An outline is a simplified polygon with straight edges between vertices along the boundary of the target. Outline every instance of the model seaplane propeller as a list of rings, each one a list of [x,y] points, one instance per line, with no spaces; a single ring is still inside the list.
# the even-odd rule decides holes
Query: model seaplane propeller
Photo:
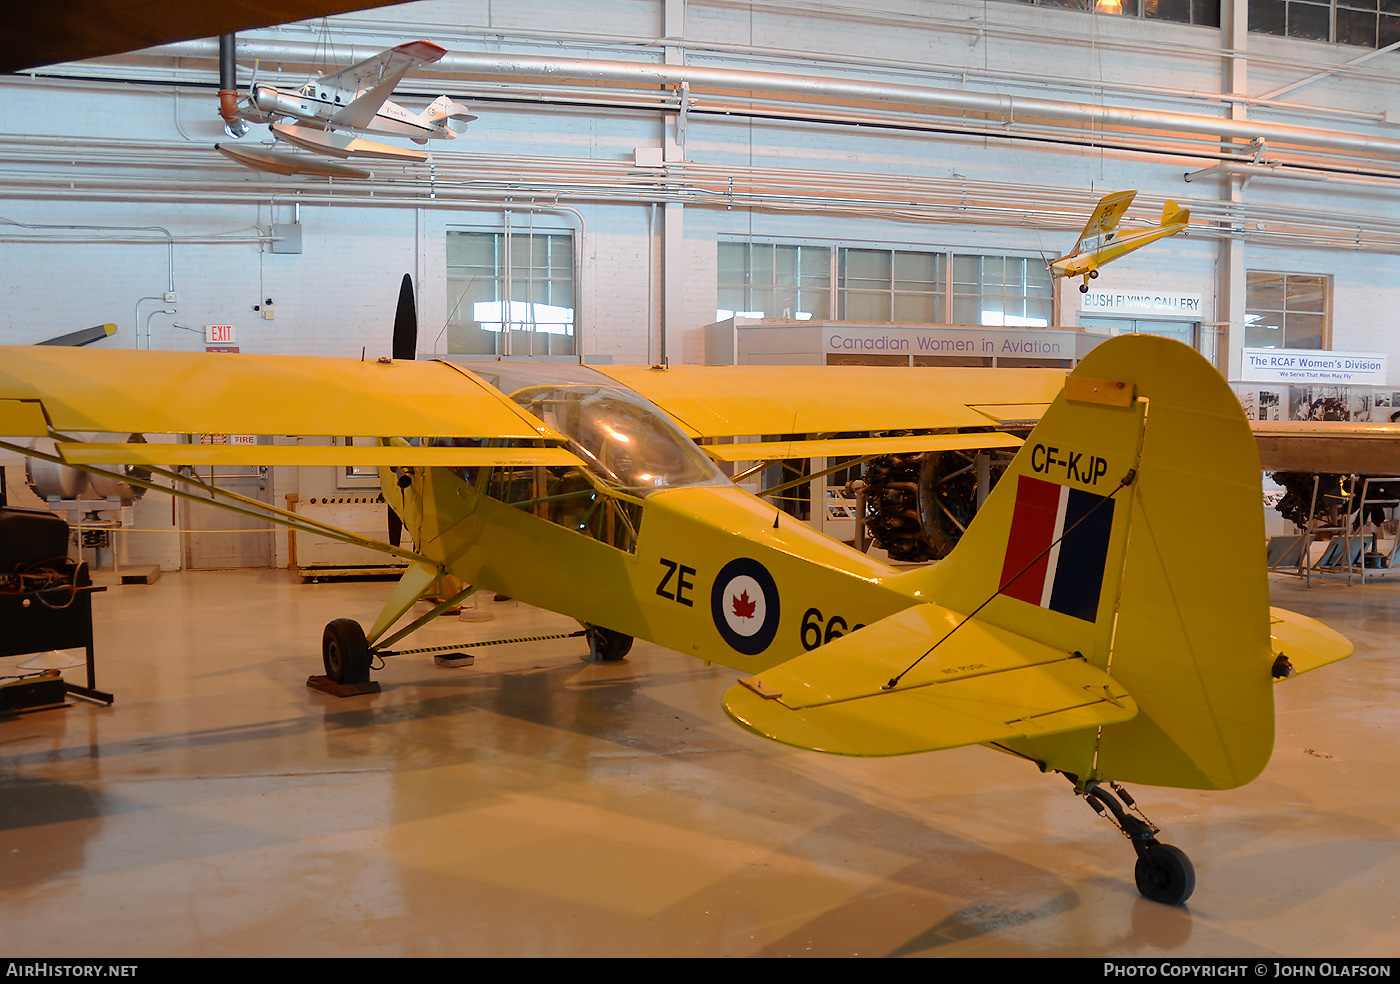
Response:
[[[421,114],[413,114],[387,98],[401,79],[412,69],[439,60],[447,50],[431,42],[421,40],[402,44],[334,73],[316,78],[293,90],[251,82],[248,96],[235,102],[231,97],[221,102],[221,115],[231,136],[247,134],[250,123],[267,124],[276,140],[324,157],[412,164],[428,162],[429,154],[365,139],[362,134],[406,137],[421,145],[432,139],[453,139],[461,125],[477,119],[466,108],[444,95],[432,102]],[[369,178],[370,172],[350,165],[267,148],[222,143],[214,145],[222,154],[246,166],[276,173]]]

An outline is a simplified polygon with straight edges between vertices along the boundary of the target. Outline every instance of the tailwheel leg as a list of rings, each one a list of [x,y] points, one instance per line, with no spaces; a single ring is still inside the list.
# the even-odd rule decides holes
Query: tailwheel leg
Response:
[[[1142,814],[1131,795],[1118,784],[1092,781],[1085,785],[1082,795],[1097,813],[1114,823],[1131,842],[1137,855],[1135,882],[1140,893],[1150,900],[1169,905],[1180,905],[1190,897],[1195,887],[1194,868],[1185,853],[1175,846],[1161,843],[1155,837],[1161,830]]]

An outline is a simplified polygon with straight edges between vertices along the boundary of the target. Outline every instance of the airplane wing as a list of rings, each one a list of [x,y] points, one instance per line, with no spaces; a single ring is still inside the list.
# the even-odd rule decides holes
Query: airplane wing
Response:
[[[963,616],[937,605],[921,603],[732,686],[725,694],[726,711],[741,725],[761,735],[800,748],[858,756],[897,755],[1088,728],[1129,720],[1137,714],[1136,705],[1124,687],[1085,659],[975,619],[963,624]],[[895,687],[887,684],[902,673]]]
[[[369,125],[382,105],[405,74],[417,66],[439,60],[447,50],[431,42],[420,40],[399,45],[353,65],[321,78],[318,85],[351,93],[365,92],[329,118],[331,123],[352,128],[362,128]]]
[[[1077,254],[1102,242],[1102,237],[1116,229],[1122,217],[1135,199],[1137,191],[1126,191],[1105,196],[1100,200],[1070,254]]]
[[[597,366],[593,367],[634,390],[664,409],[692,439],[772,434],[836,434],[845,432],[976,428],[984,429],[1015,420],[1037,419],[1063,388],[1066,371],[1049,369],[1006,369],[991,373],[979,368],[836,366],[685,366],[661,369],[638,366]]]
[[[561,437],[482,380],[447,363],[118,350],[0,347],[0,436],[57,438],[64,459],[74,464],[143,464],[179,458],[182,463],[323,465],[341,462],[370,465],[577,464]],[[497,447],[403,446],[340,448],[278,445],[182,445],[178,455],[167,445],[90,444],[74,441],[68,435],[91,432],[157,435],[210,434],[356,436],[384,438],[471,439],[506,445]]]
[[[1330,421],[1250,421],[1251,427],[1259,443],[1261,462],[1266,471],[1376,475],[1400,475],[1400,422]]]
[[[1027,425],[1040,417],[1064,385],[1064,370],[1008,369],[993,373],[976,368],[833,366],[684,366],[661,369],[638,366],[594,366],[664,409],[692,439],[766,435],[831,435],[855,432],[943,431],[937,434],[851,438],[787,439],[740,443],[705,443],[701,449],[717,461],[750,461],[1019,447],[1020,439],[993,429]]]

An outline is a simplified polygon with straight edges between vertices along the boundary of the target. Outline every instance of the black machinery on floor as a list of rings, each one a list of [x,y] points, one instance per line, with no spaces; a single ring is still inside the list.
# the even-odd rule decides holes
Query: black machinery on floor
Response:
[[[107,589],[92,584],[86,563],[71,561],[68,556],[70,529],[67,523],[49,511],[11,507],[5,503],[3,481],[0,477],[0,626],[0,658],[62,649],[83,648],[86,654],[86,686],[69,683],[55,669],[0,674],[0,715],[64,704],[67,693],[110,705],[114,695],[96,689],[94,660],[91,595]]]

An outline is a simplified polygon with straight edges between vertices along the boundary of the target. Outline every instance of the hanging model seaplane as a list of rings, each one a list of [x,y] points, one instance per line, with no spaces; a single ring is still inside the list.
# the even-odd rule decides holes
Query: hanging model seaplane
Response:
[[[1182,903],[1194,890],[1193,866],[1140,812],[1120,782],[1202,789],[1236,788],[1260,775],[1274,747],[1274,683],[1350,655],[1350,642],[1317,621],[1269,606],[1257,446],[1236,398],[1218,372],[1187,345],[1139,334],[1105,340],[1072,371],[851,367],[643,367],[414,361],[416,328],[399,324],[391,357],[374,360],[29,347],[0,349],[0,434],[56,441],[52,455],[8,438],[0,446],[407,558],[411,564],[372,627],[337,618],[323,632],[324,689],[363,694],[373,659],[475,589],[489,589],[580,620],[595,660],[623,659],[635,637],[740,671],[724,706],[744,729],[801,748],[854,756],[901,755],[979,743],[1059,774],[1133,843],[1138,890],[1159,903]],[[732,484],[715,462],[1020,445],[994,425],[1030,409],[1041,418],[949,557],[934,566],[901,572],[817,532]],[[336,529],[211,486],[171,465],[379,465],[384,497],[412,535],[413,550]],[[195,433],[375,436],[375,446],[140,444],[76,441],[80,431],[146,435],[152,442]],[[1209,565],[1179,532],[1179,505],[1208,483],[1218,524]],[[721,443],[756,434],[894,431],[907,436]],[[414,602],[437,593],[444,573],[468,586],[395,632]],[[153,480],[134,479],[118,465],[147,467]]]
[[[381,160],[398,164],[424,163],[430,158],[427,153],[364,139],[363,134],[405,137],[421,145],[434,138],[455,139],[458,127],[478,118],[444,94],[431,103],[422,113],[414,114],[388,99],[397,83],[412,69],[439,60],[447,50],[431,42],[421,40],[402,44],[334,73],[313,79],[294,91],[252,82],[249,95],[239,101],[232,89],[221,91],[221,113],[230,136],[237,138],[248,134],[251,124],[268,124],[275,139],[315,154],[342,159]],[[352,166],[259,147],[222,143],[214,146],[227,157],[252,168],[280,173],[368,178],[369,172]]]
[[[1150,243],[1185,230],[1189,226],[1190,213],[1169,199],[1164,206],[1160,226],[1139,231],[1122,233],[1118,231],[1119,222],[1134,200],[1137,191],[1126,191],[1105,196],[1099,202],[1070,253],[1049,262],[1053,278],[1083,276],[1080,291],[1087,294],[1089,281],[1098,277],[1098,269],[1105,264]]]

